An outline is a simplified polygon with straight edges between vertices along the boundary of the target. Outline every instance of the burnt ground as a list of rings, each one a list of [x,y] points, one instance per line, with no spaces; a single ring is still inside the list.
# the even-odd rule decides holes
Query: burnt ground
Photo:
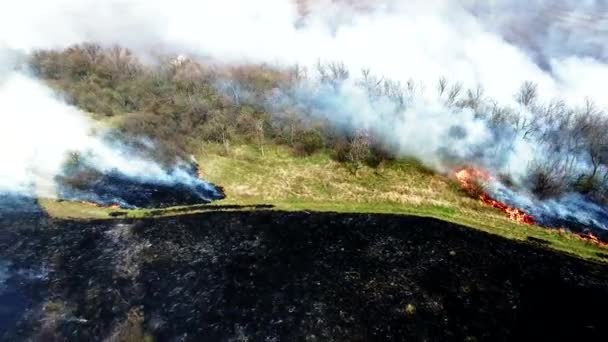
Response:
[[[126,174],[117,169],[107,170],[99,170],[95,164],[89,161],[85,157],[73,155],[72,159],[64,167],[63,173],[55,177],[58,188],[58,197],[67,200],[92,202],[104,206],[111,206],[115,205],[125,208],[163,208],[177,206],[202,204],[225,198],[225,194],[222,187],[205,181],[199,178],[199,166],[195,163],[190,163],[186,166],[165,170],[166,174],[162,179],[156,178],[144,178]]]
[[[164,183],[156,181],[139,179],[127,176],[117,171],[111,171],[103,174],[94,170],[85,176],[78,174],[77,181],[64,177],[57,177],[60,198],[77,201],[87,201],[106,206],[115,205],[125,208],[163,208],[181,205],[195,205],[225,198],[224,192],[222,188],[192,176],[189,182]]]
[[[608,326],[604,320],[608,306],[608,267],[583,261],[543,249],[539,242],[518,243],[436,220],[405,216],[264,211],[212,212],[188,216],[112,221],[55,221],[38,214],[0,216],[0,258],[5,266],[3,287],[18,303],[9,302],[6,295],[0,295],[0,332],[5,340],[94,341],[112,337],[124,340],[149,335],[160,341],[332,341],[403,341],[607,340]]]

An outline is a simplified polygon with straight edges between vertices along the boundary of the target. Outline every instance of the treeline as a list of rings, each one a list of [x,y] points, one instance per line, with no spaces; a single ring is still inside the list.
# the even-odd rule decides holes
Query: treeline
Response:
[[[283,144],[291,147],[296,154],[309,155],[320,149],[330,149],[334,157],[355,171],[365,164],[376,166],[384,160],[394,158],[391,146],[386,146],[368,132],[348,130],[329,123],[326,118],[309,114],[316,109],[302,102],[296,91],[299,84],[309,83],[337,93],[346,81],[362,89],[372,103],[379,99],[391,103],[396,115],[424,90],[413,81],[405,84],[374,75],[369,69],[354,77],[342,63],[319,63],[313,71],[296,66],[281,69],[266,65],[225,66],[196,62],[184,57],[158,58],[152,63],[143,64],[127,49],[120,47],[103,48],[94,44],[82,44],[60,51],[38,51],[31,55],[31,66],[34,72],[62,91],[69,102],[89,112],[117,118],[118,128],[127,136],[149,136],[161,141],[159,154],[163,156],[183,156],[196,150],[202,140],[228,145],[234,142],[255,143],[263,154],[265,144]],[[504,106],[485,96],[483,88],[466,89],[460,84],[441,78],[433,91],[456,114],[462,109],[470,109],[497,134],[497,143],[509,144],[516,137],[532,141],[544,149],[543,157],[529,165],[528,186],[540,197],[549,197],[572,191],[582,193],[598,202],[608,202],[608,116],[589,100],[583,108],[571,108],[562,101],[543,103],[539,100],[537,85],[526,81],[514,95],[517,106]],[[278,92],[280,103],[273,102]]]
[[[265,100],[271,91],[278,88],[289,89],[303,76],[298,66],[288,70],[281,70],[264,65],[225,67],[198,63],[183,57],[165,58],[160,57],[152,63],[143,65],[129,49],[118,46],[103,48],[95,44],[80,44],[61,51],[43,50],[32,53],[30,64],[33,72],[63,92],[68,102],[86,111],[100,115],[119,118],[116,122],[125,136],[138,136],[151,137],[160,142],[157,157],[167,160],[174,156],[182,157],[197,150],[201,141],[217,142],[227,146],[235,141],[257,144],[263,154],[265,144],[284,144],[292,147],[295,154],[309,155],[323,148],[333,149],[335,158],[344,162],[355,171],[365,163],[373,166],[390,155],[378,148],[362,135],[350,136],[338,132],[321,120],[313,120],[294,112],[271,114],[265,104]]]

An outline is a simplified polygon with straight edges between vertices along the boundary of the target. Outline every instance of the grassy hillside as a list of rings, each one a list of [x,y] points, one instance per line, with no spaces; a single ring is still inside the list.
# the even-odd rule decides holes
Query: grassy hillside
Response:
[[[203,178],[225,187],[227,199],[214,203],[219,206],[234,204],[238,205],[271,204],[277,209],[323,211],[408,214],[438,218],[516,240],[528,241],[532,238],[545,241],[547,246],[587,259],[604,260],[608,251],[582,239],[573,234],[521,224],[511,221],[500,212],[466,195],[453,180],[448,177],[432,173],[414,160],[385,161],[377,168],[362,167],[355,173],[344,164],[334,161],[326,150],[306,157],[294,156],[292,150],[286,147],[273,145],[265,146],[263,152],[257,147],[250,145],[237,145],[226,148],[222,145],[206,143],[201,145],[198,157]],[[95,207],[87,204],[42,200],[42,205],[52,216],[76,218],[107,218],[116,209]],[[134,210],[124,212],[129,217],[137,217],[171,215],[176,213],[175,208],[163,210]],[[179,208],[179,214],[198,212],[206,209],[194,206]]]

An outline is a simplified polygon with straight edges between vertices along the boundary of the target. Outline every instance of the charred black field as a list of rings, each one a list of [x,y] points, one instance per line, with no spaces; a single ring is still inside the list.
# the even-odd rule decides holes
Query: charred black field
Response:
[[[32,210],[6,210],[0,214],[0,282],[0,331],[3,340],[80,341],[104,340],[207,341],[315,341],[403,341],[605,340],[608,329],[604,319],[608,300],[608,267],[546,250],[539,241],[522,244],[430,218],[388,215],[287,212],[265,210],[208,212],[204,214],[131,220],[67,221],[48,218],[32,204]]]

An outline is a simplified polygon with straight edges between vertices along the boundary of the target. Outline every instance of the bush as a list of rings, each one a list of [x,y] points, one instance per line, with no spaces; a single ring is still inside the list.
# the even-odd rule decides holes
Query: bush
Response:
[[[337,161],[343,163],[348,162],[349,158],[350,149],[350,145],[349,141],[345,138],[341,138],[336,140],[333,146],[332,158]]]
[[[594,178],[587,176],[580,176],[574,185],[575,190],[580,193],[583,194],[589,194],[595,191],[599,188],[599,182]]]
[[[382,147],[378,146],[372,146],[369,150],[369,152],[365,160],[365,164],[370,167],[376,168],[383,162],[387,160],[391,160],[394,158],[392,154]]]
[[[311,155],[324,147],[324,141],[323,137],[319,131],[315,130],[309,130],[299,133],[294,142],[294,150],[296,155],[305,156]]]
[[[540,198],[543,199],[554,197],[563,193],[568,187],[566,176],[562,173],[560,168],[555,165],[551,165],[551,163],[545,163],[535,162],[529,168],[527,180],[533,193]]]

